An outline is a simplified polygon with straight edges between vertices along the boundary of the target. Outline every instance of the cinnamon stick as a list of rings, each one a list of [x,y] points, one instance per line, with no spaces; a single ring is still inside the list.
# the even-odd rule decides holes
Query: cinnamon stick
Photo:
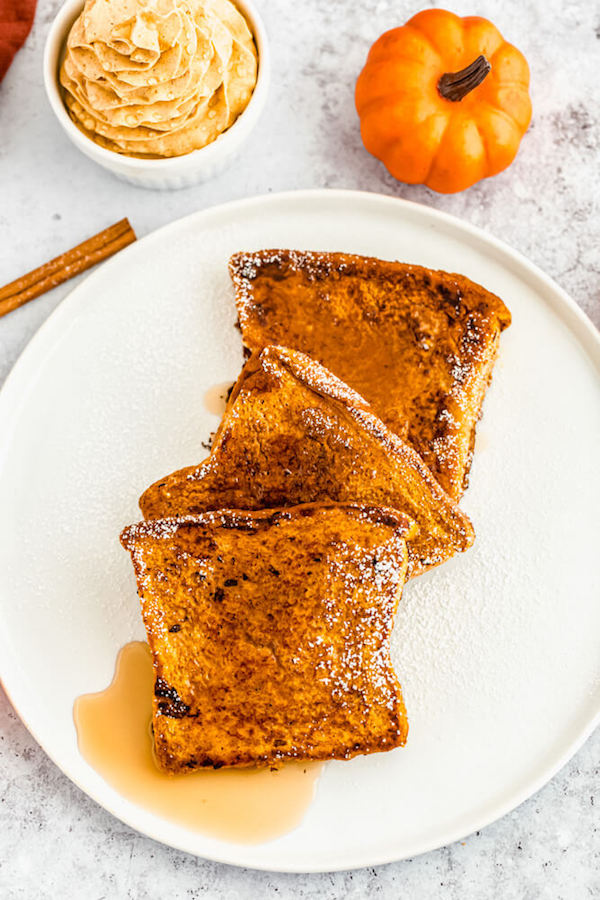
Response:
[[[137,239],[127,217],[36,269],[8,284],[0,289],[0,317],[12,311],[112,255]]]

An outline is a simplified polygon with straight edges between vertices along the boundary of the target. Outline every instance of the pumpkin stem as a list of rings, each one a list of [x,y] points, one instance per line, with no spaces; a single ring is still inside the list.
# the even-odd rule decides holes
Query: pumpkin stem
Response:
[[[491,65],[484,55],[479,55],[470,65],[455,73],[447,73],[441,76],[438,83],[438,90],[442,97],[450,101],[460,101],[471,91],[479,85],[491,71]]]

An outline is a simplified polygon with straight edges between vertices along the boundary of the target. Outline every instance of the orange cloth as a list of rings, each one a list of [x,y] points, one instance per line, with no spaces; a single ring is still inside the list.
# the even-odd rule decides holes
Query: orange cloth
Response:
[[[0,82],[10,65],[15,54],[24,43],[33,23],[36,5],[36,0],[0,0]]]

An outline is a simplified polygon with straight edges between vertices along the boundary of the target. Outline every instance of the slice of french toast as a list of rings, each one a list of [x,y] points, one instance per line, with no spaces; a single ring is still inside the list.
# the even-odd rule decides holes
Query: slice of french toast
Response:
[[[315,358],[364,397],[390,429],[414,447],[444,489],[457,500],[467,486],[478,419],[498,349],[500,332],[511,323],[511,314],[499,298],[464,276],[400,263],[341,253],[273,250],[234,254],[229,264],[244,344],[252,352],[272,343],[295,348]]]
[[[279,347],[268,347],[248,361],[233,389],[209,457],[199,465],[181,469],[149,486],[139,501],[145,519],[192,514],[220,508],[258,509],[325,501],[374,504],[398,509],[417,523],[418,533],[409,540],[409,574],[410,578],[468,548],[475,538],[469,518],[439,485],[414,450],[388,429],[374,414],[364,399],[315,361],[299,352]]]
[[[156,676],[153,706],[153,729],[157,762],[174,773],[205,767],[264,765],[287,759],[312,760],[347,759],[356,755],[392,749],[405,743],[408,727],[400,686],[390,662],[389,639],[405,576],[407,560],[405,539],[415,526],[401,513],[376,507],[308,505],[277,511],[214,511],[197,517],[143,522],[125,529],[120,541],[131,554]]]

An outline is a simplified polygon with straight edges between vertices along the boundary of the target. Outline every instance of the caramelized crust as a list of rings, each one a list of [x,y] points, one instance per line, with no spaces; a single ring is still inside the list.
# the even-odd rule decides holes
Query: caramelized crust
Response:
[[[148,487],[139,502],[145,519],[188,515],[221,508],[260,509],[316,502],[368,503],[399,509],[418,524],[418,533],[409,540],[409,573],[411,577],[471,546],[475,535],[468,518],[441,488],[416,453],[374,415],[365,400],[320,365],[299,352],[271,346],[249,360],[234,387],[208,459],[200,465],[182,469]]]
[[[265,250],[234,255],[230,262],[243,341],[252,352],[272,343],[292,347],[312,356],[366,398],[389,428],[412,445],[447,492],[457,500],[466,487],[472,456],[476,424],[497,353],[500,333],[512,319],[502,300],[466,277],[411,265],[346,254],[280,250]]]
[[[401,689],[389,660],[389,638],[406,571],[405,536],[411,533],[412,523],[396,511],[373,507],[317,505],[256,512],[219,511],[192,518],[143,522],[123,530],[121,544],[131,553],[156,675],[153,723],[156,754],[160,766],[175,773],[196,768],[266,764],[290,758],[303,760],[342,759],[404,745],[408,729]]]

